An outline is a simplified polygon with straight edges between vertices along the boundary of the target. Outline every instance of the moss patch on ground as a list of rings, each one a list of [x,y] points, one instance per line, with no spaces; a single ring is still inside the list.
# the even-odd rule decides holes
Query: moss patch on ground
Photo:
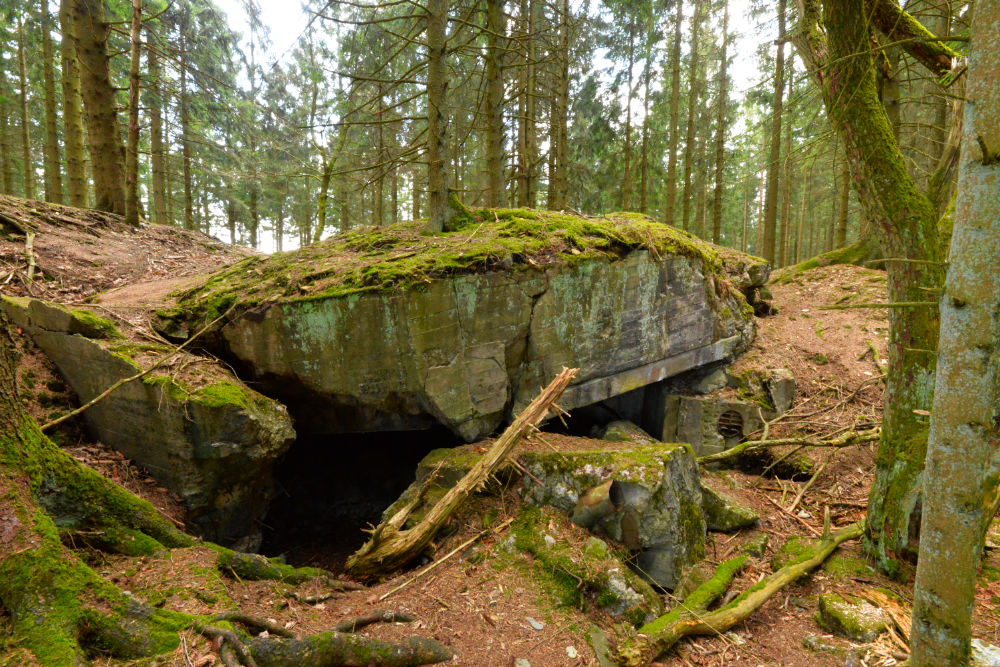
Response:
[[[717,248],[685,232],[634,213],[614,213],[599,218],[525,209],[478,209],[463,217],[457,230],[430,236],[421,235],[422,221],[405,222],[383,227],[365,227],[339,234],[319,244],[284,253],[250,258],[222,269],[198,287],[175,294],[179,305],[173,310],[159,314],[166,318],[177,317],[204,324],[227,312],[234,304],[246,309],[270,301],[297,301],[337,297],[363,292],[411,288],[444,276],[509,269],[531,270],[601,258],[614,259],[643,248],[655,256],[674,254],[695,258],[703,262],[706,273],[719,273],[733,261],[720,254]]]

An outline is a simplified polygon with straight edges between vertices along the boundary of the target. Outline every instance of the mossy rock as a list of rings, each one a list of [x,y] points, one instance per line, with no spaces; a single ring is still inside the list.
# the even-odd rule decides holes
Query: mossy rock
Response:
[[[636,569],[651,581],[665,588],[674,588],[683,570],[704,557],[706,528],[696,462],[689,445],[661,444],[622,449],[548,452],[535,451],[523,453],[519,459],[527,472],[523,480],[525,502],[541,506],[551,506],[571,514],[578,524],[625,546],[634,552]]]
[[[528,567],[531,575],[549,595],[552,603],[557,606],[569,606],[584,610],[593,607],[627,620],[637,626],[663,612],[662,600],[652,587],[629,569],[613,549],[595,549],[592,539],[568,523],[566,517],[550,509],[524,506],[511,525],[509,538],[495,548],[494,567],[507,567],[510,559],[520,554],[531,555],[531,562],[520,561],[519,565]],[[550,525],[555,525],[559,539],[550,534]]]
[[[653,437],[631,421],[623,420],[619,420],[610,423],[606,426],[600,438],[610,442],[630,442],[639,445],[649,445],[658,442]]]
[[[836,593],[827,593],[819,596],[816,621],[823,629],[859,642],[872,642],[887,629],[888,618],[885,612],[866,601],[852,596],[842,596]]]
[[[182,499],[190,528],[204,538],[251,551],[259,545],[261,525],[272,491],[271,474],[274,463],[296,437],[286,407],[246,386],[219,362],[181,353],[175,356],[185,375],[175,378],[176,368],[163,368],[123,385],[81,415],[91,434],[150,471],[157,481]],[[125,342],[111,324],[40,300],[4,300],[3,307],[52,361],[81,403],[92,400],[118,381],[133,375],[176,350],[167,346]],[[108,535],[109,545],[120,551],[148,551],[148,546],[128,535]]]
[[[721,532],[734,532],[755,525],[759,519],[759,515],[750,508],[740,503],[724,493],[714,490],[709,486],[702,484],[703,507],[708,529]]]
[[[839,579],[862,578],[866,578],[871,577],[877,574],[876,570],[865,558],[843,554],[835,554],[826,559],[822,566],[822,570],[831,577]]]

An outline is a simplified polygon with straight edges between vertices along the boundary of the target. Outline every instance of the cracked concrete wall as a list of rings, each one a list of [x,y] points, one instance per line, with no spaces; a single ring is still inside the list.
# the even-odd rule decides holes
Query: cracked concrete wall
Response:
[[[435,280],[420,288],[390,293],[368,293],[330,299],[277,304],[228,324],[222,332],[228,352],[255,378],[261,391],[281,399],[294,410],[298,431],[318,433],[422,428],[438,421],[469,442],[487,435],[532,398],[563,366],[582,369],[575,385],[588,391],[569,392],[567,408],[603,399],[743,349],[753,336],[753,324],[735,296],[716,296],[715,276],[704,276],[700,261],[678,255],[655,259],[638,250],[617,261],[593,260],[570,266],[467,275]]]

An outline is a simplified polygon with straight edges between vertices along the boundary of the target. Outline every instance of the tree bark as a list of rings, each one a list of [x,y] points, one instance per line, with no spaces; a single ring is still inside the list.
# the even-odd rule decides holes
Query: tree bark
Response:
[[[850,182],[849,163],[846,156],[841,166],[841,179],[839,195],[838,215],[834,248],[841,248],[847,245],[848,218],[851,186]]]
[[[179,27],[179,54],[180,88],[178,100],[178,111],[181,134],[182,175],[184,196],[184,216],[183,227],[187,230],[195,230],[192,172],[192,156],[190,136],[190,101],[188,91],[187,52],[187,41],[188,17],[185,11],[182,15]]]
[[[568,0],[562,0],[559,12],[559,41],[555,58],[556,72],[551,121],[553,140],[550,148],[551,156],[549,209],[562,211],[567,205],[567,159],[569,88],[570,10]]]
[[[771,114],[771,129],[766,181],[763,223],[763,244],[761,255],[773,266],[776,262],[776,234],[781,156],[781,144],[783,95],[785,83],[784,76],[784,52],[786,0],[778,0],[777,14],[778,22],[778,40],[775,64],[773,94]]]
[[[150,121],[150,141],[152,184],[151,193],[154,222],[158,224],[169,224],[166,208],[165,162],[164,155],[165,148],[163,125],[163,111],[164,103],[163,96],[162,73],[159,56],[151,47],[147,52],[149,79],[149,91],[146,97],[146,104],[149,109]]]
[[[695,169],[696,143],[695,125],[697,117],[697,110],[700,106],[700,92],[702,88],[699,71],[700,53],[700,34],[704,3],[698,2],[695,6],[694,14],[692,20],[689,64],[688,71],[688,90],[687,119],[684,152],[684,165],[685,171],[682,201],[682,227],[687,232],[690,228],[690,216],[691,202],[693,198],[693,184],[692,173]]]
[[[125,171],[126,183],[126,200],[125,223],[137,227],[140,221],[140,206],[138,190],[139,146],[140,65],[142,12],[142,0],[131,0],[132,16],[131,15],[128,120],[127,147]]]
[[[676,9],[674,19],[673,41],[671,48],[669,65],[671,74],[671,93],[669,109],[669,128],[668,159],[666,181],[666,188],[663,218],[663,223],[675,225],[674,217],[677,189],[677,157],[679,125],[680,79],[680,71],[681,67],[680,52],[683,17],[683,0],[676,0]],[[688,94],[693,96],[693,90]],[[693,52],[691,58],[695,57]]]
[[[889,302],[925,302],[927,288],[939,288],[942,282],[935,212],[926,197],[917,190],[907,171],[887,117],[879,101],[874,65],[870,49],[868,16],[863,0],[826,0],[821,8],[818,0],[801,0],[799,11],[800,26],[792,40],[821,91],[828,115],[849,156],[853,181],[868,219],[875,222],[875,235],[887,257],[904,259],[887,263]],[[921,476],[926,448],[927,426],[916,418],[915,410],[929,410],[933,391],[934,354],[938,325],[937,311],[929,308],[891,308],[890,313],[889,363],[882,439],[876,459],[875,478],[870,496],[867,530],[869,548],[881,569],[891,574],[902,575],[907,562],[915,557],[918,538]]]
[[[944,296],[940,299],[941,327],[925,474],[920,546],[915,585],[910,664],[919,667],[961,666],[969,663],[972,612],[984,535],[996,511],[1000,473],[1000,336],[1000,282],[1000,200],[996,197],[1000,184],[1000,92],[996,85],[1000,64],[995,45],[1000,42],[1000,1],[982,0],[974,6],[970,50],[958,195]]]
[[[119,131],[114,88],[111,81],[107,40],[111,26],[105,21],[103,0],[72,0],[70,14],[76,37],[77,54],[80,64],[80,75],[95,193],[95,209],[125,215],[124,149]]]
[[[68,202],[71,206],[85,208],[88,204],[88,185],[87,181],[85,136],[83,120],[81,84],[79,62],[77,55],[77,39],[71,12],[72,0],[61,0],[59,15],[62,39],[60,47],[64,142],[65,147]]]
[[[791,215],[792,192],[791,179],[792,149],[792,136],[793,113],[784,113],[784,143],[781,174],[781,211],[779,232],[776,251],[775,266],[779,268],[788,264],[788,241],[792,224]],[[790,57],[786,62],[787,98],[788,102],[792,101],[794,78],[794,59]]]
[[[506,0],[486,0],[486,18],[487,42],[485,60],[486,96],[486,155],[487,189],[486,205],[490,207],[501,207],[504,203],[504,139],[503,116],[503,56],[505,51],[501,42],[505,37],[504,5]]]
[[[622,186],[622,211],[628,211],[630,206],[630,197],[632,185],[631,180],[631,162],[632,124],[631,113],[633,94],[633,80],[635,29],[634,18],[630,18],[628,37],[629,41],[627,64],[627,82],[625,118],[625,125],[623,155],[624,164]]]
[[[729,14],[728,7],[728,0],[724,0],[723,7],[722,44],[716,106],[715,167],[715,178],[712,235],[712,243],[720,244],[721,238],[722,210],[724,184],[725,154],[725,141],[727,129],[728,101],[728,79],[727,75],[729,38],[728,27]]]
[[[23,174],[23,190],[25,198],[33,200],[35,196],[34,187],[34,169],[31,145],[30,114],[28,108],[28,100],[29,96],[26,72],[25,39],[24,35],[22,14],[20,9],[17,13],[17,54],[20,95],[19,93],[22,146]]]
[[[51,39],[52,21],[47,2],[43,2],[39,8],[43,57],[45,135],[44,166],[45,194],[48,201],[60,204],[64,203],[57,120],[55,84],[54,52]]]
[[[447,51],[446,34],[449,5],[448,0],[428,0],[426,5],[427,23],[426,37],[428,46],[428,60],[426,86],[427,92],[427,129],[428,221],[424,229],[426,234],[437,234],[446,229],[450,220],[449,193],[446,170],[449,160],[447,153],[448,119],[446,108],[446,55]]]

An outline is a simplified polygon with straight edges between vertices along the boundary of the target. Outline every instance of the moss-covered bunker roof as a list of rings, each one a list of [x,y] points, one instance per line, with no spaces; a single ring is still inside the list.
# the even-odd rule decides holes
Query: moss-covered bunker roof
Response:
[[[636,249],[646,249],[655,255],[672,254],[701,258],[709,270],[720,271],[723,261],[718,248],[687,233],[634,213],[618,213],[597,217],[523,209],[478,209],[463,215],[457,230],[430,236],[421,234],[423,221],[404,222],[385,227],[366,227],[344,232],[318,244],[293,251],[262,257],[253,257],[220,270],[200,286],[177,294],[179,312],[165,314],[208,322],[235,304],[247,307],[270,301],[283,302],[340,297],[360,292],[404,289],[450,275],[522,268],[543,268],[560,263],[569,264],[600,257],[618,258]]]

